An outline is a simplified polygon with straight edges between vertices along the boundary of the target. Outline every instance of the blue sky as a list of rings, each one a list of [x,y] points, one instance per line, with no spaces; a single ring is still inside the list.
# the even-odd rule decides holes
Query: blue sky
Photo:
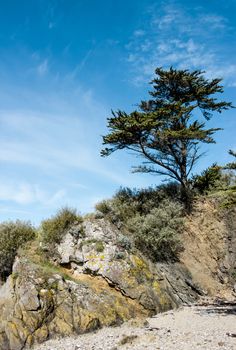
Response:
[[[134,110],[141,99],[147,98],[148,84],[157,66],[206,70],[207,77],[222,77],[225,88],[222,98],[235,103],[236,79],[236,0],[217,1],[213,0],[184,1],[118,0],[35,0],[1,1],[0,22],[0,184],[0,220],[15,219],[28,219],[37,224],[43,218],[51,216],[59,208],[65,205],[75,207],[83,213],[90,212],[97,201],[111,196],[120,186],[143,187],[160,183],[161,179],[143,174],[131,174],[129,165],[137,163],[137,159],[125,152],[104,159],[99,156],[102,142],[101,135],[106,134],[106,118],[110,116],[110,109]],[[236,128],[235,109],[213,117],[209,125],[225,129],[216,135],[217,144],[208,147],[208,154],[200,162],[196,170],[200,171],[214,161],[224,163],[230,159],[226,150],[236,148],[235,132]]]

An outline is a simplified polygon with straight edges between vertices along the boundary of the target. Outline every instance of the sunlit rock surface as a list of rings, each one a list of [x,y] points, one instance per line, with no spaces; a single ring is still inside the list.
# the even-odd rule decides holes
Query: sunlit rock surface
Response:
[[[17,258],[14,265],[12,274],[0,290],[0,350],[19,350],[44,341],[50,337],[63,336],[90,331],[103,326],[112,325],[117,325],[130,318],[147,316],[176,307],[183,303],[189,303],[197,299],[202,290],[194,284],[189,273],[183,264],[154,264],[142,256],[140,252],[132,247],[132,243],[115,227],[103,219],[88,219],[81,225],[75,226],[66,233],[63,241],[51,252],[52,262],[45,263],[36,258],[39,253],[35,247],[30,247],[28,252]]]

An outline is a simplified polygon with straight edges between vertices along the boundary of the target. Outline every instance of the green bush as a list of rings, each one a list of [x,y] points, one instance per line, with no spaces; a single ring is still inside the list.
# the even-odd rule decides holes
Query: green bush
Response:
[[[120,235],[119,237],[118,235],[117,241],[117,245],[121,248],[126,249],[124,250],[130,251],[132,247],[132,243],[130,238],[126,236],[122,235]]]
[[[226,208],[235,207],[236,205],[236,176],[235,172],[236,168],[236,152],[230,149],[229,154],[234,157],[234,161],[225,165],[223,169],[227,171],[224,171],[224,175],[226,179],[225,182],[227,181],[227,187],[225,190],[225,199],[223,203],[222,202],[222,206]]]
[[[222,180],[223,180],[221,171],[221,167],[214,163],[213,165],[204,170],[201,174],[194,177],[192,181],[193,183],[193,187],[198,193],[203,194],[208,192],[211,190],[216,188],[220,186],[221,179]]]
[[[119,228],[123,224],[131,217],[137,212],[136,205],[135,201],[123,201],[118,198],[115,195],[112,199],[108,200],[104,200],[100,202],[96,205],[96,210],[104,215],[104,217],[114,224],[118,226]]]
[[[42,239],[44,243],[49,243],[53,244],[57,243],[59,244],[63,238],[66,232],[73,224],[82,222],[82,217],[78,215],[75,209],[73,209],[65,207],[59,210],[56,215],[50,218],[43,221],[42,221],[41,225]]]
[[[193,190],[198,194],[205,194],[218,196],[221,202],[221,207],[225,207],[228,208],[236,205],[236,177],[235,172],[236,166],[236,162],[232,162],[223,166],[219,166],[215,164],[209,167],[205,170],[199,175],[193,177],[192,182]],[[231,151],[229,153],[235,157],[235,152]]]
[[[126,232],[127,236],[122,236],[118,238],[117,243],[120,247],[129,250],[133,247],[131,242],[134,242],[135,246],[154,261],[167,260],[176,260],[182,248],[179,234],[183,226],[183,208],[179,202],[180,194],[180,188],[178,184],[174,183],[159,186],[155,188],[142,189],[140,190],[125,188],[121,189],[109,200],[105,200],[97,204],[96,209],[119,228]]]
[[[104,245],[102,241],[98,241],[95,245],[95,250],[99,253],[103,252],[104,250]]]
[[[35,230],[29,222],[23,222],[18,220],[14,222],[12,221],[4,222],[0,224],[0,278],[5,280],[7,276],[11,274],[12,270],[12,267],[18,248],[28,241],[32,240],[35,236]]]
[[[178,255],[183,249],[180,239],[180,234],[183,227],[183,219],[182,215],[183,209],[179,203],[165,199],[160,203],[159,207],[152,209],[149,214],[143,216],[138,214],[127,223],[127,227],[134,237],[134,241],[137,248],[154,261],[171,260],[178,260]]]
[[[107,215],[109,214],[111,210],[110,201],[108,200],[103,200],[98,203],[97,203],[95,207],[97,211],[101,213],[106,216]]]
[[[126,224],[128,220],[129,220],[137,214],[144,215],[148,214],[154,208],[158,207],[162,200],[167,199],[178,200],[180,196],[180,189],[179,185],[173,182],[166,185],[158,186],[154,188],[141,189],[141,190],[126,188],[122,188],[114,195],[112,199],[100,201],[95,207],[97,211],[101,213],[110,221],[120,227]]]

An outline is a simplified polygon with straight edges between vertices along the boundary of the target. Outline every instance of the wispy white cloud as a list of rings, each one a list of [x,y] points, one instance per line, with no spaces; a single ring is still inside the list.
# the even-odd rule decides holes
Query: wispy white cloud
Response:
[[[227,19],[221,16],[212,14],[207,14],[209,15],[202,15],[200,18],[200,22],[205,25],[210,25],[212,29],[223,29],[227,27]]]
[[[90,49],[83,58],[69,74],[68,72],[67,78],[74,80],[80,73],[92,55],[94,51],[94,49]]]
[[[28,216],[30,215],[30,211],[26,210],[16,209],[12,208],[12,206],[8,206],[7,208],[4,204],[4,206],[0,206],[0,213],[5,214],[10,214],[15,213],[13,214],[20,215],[18,214],[22,215],[23,214]],[[8,218],[4,219],[7,220],[7,219]]]
[[[177,9],[171,8],[167,8],[166,10],[166,14],[161,17],[154,17],[152,21],[152,24],[157,26],[159,29],[169,28],[173,23],[178,21],[181,16],[181,14]]]
[[[48,71],[48,59],[44,59],[37,67],[37,72],[40,76],[44,76]]]
[[[0,163],[2,171],[0,181],[0,219],[6,217],[2,208],[11,207],[13,218],[17,212],[21,218],[30,218],[48,216],[48,205],[51,211],[66,204],[78,207],[85,212],[91,208],[98,197],[120,186],[145,186],[150,182],[135,175],[129,175],[129,162],[131,157],[124,155],[121,160],[115,156],[104,159],[100,157],[100,152],[102,141],[101,135],[105,134],[106,118],[110,112],[110,107],[100,103],[96,97],[92,88],[84,88],[78,78],[79,72],[93,51],[89,51],[76,71],[68,70],[63,72],[57,72],[52,57],[44,56],[41,51],[23,53],[21,59],[21,65],[11,57],[13,63],[14,69],[19,75],[11,77],[11,69],[6,70],[4,65],[0,61],[0,72],[7,73],[7,79],[1,81],[0,98],[1,102],[0,119],[1,136],[0,141]],[[22,208],[31,213],[27,215],[20,214]],[[146,40],[145,45],[150,45]]]
[[[5,208],[12,208],[12,217],[31,218],[48,216],[48,209],[50,205],[50,212],[61,206],[70,205],[77,207],[84,212],[92,209],[95,194],[99,183],[115,188],[121,185],[126,186],[133,186],[139,181],[132,176],[124,175],[124,165],[113,159],[103,160],[99,154],[102,141],[101,136],[104,132],[106,121],[106,117],[111,109],[98,101],[91,88],[87,89],[79,84],[77,77],[70,73],[56,77],[52,70],[48,70],[45,79],[42,79],[42,86],[32,89],[25,84],[5,86],[1,82],[0,99],[5,102],[5,109],[0,109],[0,126],[1,130],[0,147],[0,163],[3,170],[0,183],[0,218],[6,218],[7,212],[1,209],[2,202]],[[30,53],[31,64],[24,68],[27,70],[28,66],[36,66],[36,63],[49,61],[37,53]],[[35,80],[35,69],[27,73]],[[30,212],[29,214],[21,212],[22,207]]]
[[[6,137],[0,138],[0,162],[3,164],[21,165],[33,168],[37,171],[47,174],[56,174],[60,177],[62,172],[67,171],[76,172],[80,170],[101,178],[105,178],[114,183],[125,186],[132,185],[132,179],[123,176],[123,169],[119,165],[114,163],[112,167],[108,164],[113,161],[108,162],[100,157],[99,152],[101,145],[101,139],[100,134],[102,134],[101,121],[101,117],[105,121],[105,117],[107,113],[102,106],[99,108],[94,99],[92,91],[88,91],[80,96],[80,104],[83,111],[79,110],[77,115],[70,111],[65,118],[65,114],[59,115],[52,113],[41,113],[29,110],[19,111],[0,111],[0,124]],[[60,106],[60,97],[57,102]],[[96,130],[96,135],[93,134],[93,130]]]
[[[0,185],[0,201],[9,201],[24,205],[35,204],[40,204],[46,206],[50,206],[65,198],[66,192],[63,188],[53,193],[48,193],[40,188],[40,186],[38,185],[26,183],[14,184],[10,184],[6,183]]]
[[[211,13],[206,13],[199,9],[191,9],[191,11],[184,9],[173,3],[166,3],[158,8],[154,6],[149,13],[150,20],[146,21],[147,25],[144,28],[142,38],[134,34],[126,46],[127,52],[127,62],[131,65],[133,73],[131,81],[135,84],[139,85],[148,82],[153,75],[154,69],[158,66],[167,67],[171,66],[184,69],[202,69],[206,71],[209,77],[216,76],[222,77],[226,85],[235,86],[236,80],[236,65],[232,57],[228,56],[224,56],[224,41],[218,40],[220,35],[222,37],[230,31],[227,19],[222,16]]]
[[[133,35],[136,37],[141,37],[145,35],[145,31],[141,29],[138,29],[134,31]]]

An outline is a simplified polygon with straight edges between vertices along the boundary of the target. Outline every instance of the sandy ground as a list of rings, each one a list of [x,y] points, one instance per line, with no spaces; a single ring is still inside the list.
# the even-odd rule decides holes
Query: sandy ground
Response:
[[[186,306],[177,310],[157,315],[144,321],[131,321],[126,323],[119,327],[112,327],[104,328],[95,332],[73,337],[54,340],[50,340],[43,344],[34,348],[36,350],[124,350],[128,349],[141,350],[147,349],[152,350],[217,350],[236,350],[236,306],[222,306],[210,305],[208,306]]]

